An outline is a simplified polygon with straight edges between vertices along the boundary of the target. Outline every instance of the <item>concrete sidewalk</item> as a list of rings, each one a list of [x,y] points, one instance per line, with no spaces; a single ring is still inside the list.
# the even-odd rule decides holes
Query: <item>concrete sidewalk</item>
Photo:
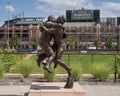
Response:
[[[9,85],[11,86],[0,86],[0,96],[27,96],[28,91],[29,93],[30,86],[29,85],[19,86],[13,85]]]
[[[120,96],[120,85],[82,85],[83,88],[86,92],[86,96]],[[28,85],[20,86],[12,85],[10,86],[0,86],[0,96],[27,96],[28,93],[30,89],[30,86]]]
[[[120,96],[120,85],[82,85],[83,88],[86,92],[86,96]]]

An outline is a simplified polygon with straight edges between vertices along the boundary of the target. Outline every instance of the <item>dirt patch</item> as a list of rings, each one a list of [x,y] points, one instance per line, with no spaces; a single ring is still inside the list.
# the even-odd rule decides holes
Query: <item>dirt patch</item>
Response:
[[[28,55],[24,58],[22,59],[26,60],[30,59],[33,55],[36,55],[34,54],[26,54]]]

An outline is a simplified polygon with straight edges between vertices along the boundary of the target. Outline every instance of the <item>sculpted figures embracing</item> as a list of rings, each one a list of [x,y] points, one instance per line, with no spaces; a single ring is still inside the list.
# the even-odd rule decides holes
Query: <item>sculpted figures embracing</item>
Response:
[[[67,81],[65,85],[65,88],[72,88],[73,86],[73,79],[71,71],[71,68],[61,60],[62,55],[65,49],[65,45],[64,38],[66,38],[66,33],[65,35],[63,24],[65,23],[65,19],[63,15],[61,16],[59,16],[56,20],[53,16],[49,16],[47,21],[43,23],[40,27],[41,35],[39,42],[40,47],[45,51],[43,52],[38,54],[38,56],[37,63],[40,68],[40,66],[41,62],[43,64],[43,68],[50,73],[51,73],[50,66],[53,61],[55,63],[54,68],[56,68],[58,64],[62,67],[67,71],[68,75]],[[54,43],[52,44],[51,45],[51,40]]]

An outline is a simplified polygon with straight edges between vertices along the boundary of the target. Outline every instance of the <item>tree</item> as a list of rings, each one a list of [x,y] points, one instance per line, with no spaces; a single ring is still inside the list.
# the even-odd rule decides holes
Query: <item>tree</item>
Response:
[[[112,47],[112,37],[110,35],[106,37],[105,40],[105,44],[106,48],[107,48],[111,49]]]
[[[94,40],[94,44],[98,50],[99,46],[100,48],[101,41],[99,36],[95,36]]]
[[[10,46],[13,47],[14,45],[14,47],[18,46],[19,42],[20,44],[20,39],[18,35],[12,35],[12,36],[9,40]]]
[[[0,40],[0,48],[5,48],[5,44],[6,46],[5,41],[6,41],[5,37],[2,37]]]
[[[78,45],[78,36],[76,35],[69,35],[65,40],[66,44],[68,44],[71,48],[76,45]]]
[[[35,39],[37,38],[33,36],[31,39],[33,45],[37,46],[38,42],[39,41]]]

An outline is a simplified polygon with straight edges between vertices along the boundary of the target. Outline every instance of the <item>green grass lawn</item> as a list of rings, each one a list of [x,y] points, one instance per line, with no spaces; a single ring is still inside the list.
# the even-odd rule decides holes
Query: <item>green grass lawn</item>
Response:
[[[62,56],[62,60],[67,64],[70,66],[77,66],[81,69],[83,73],[90,73],[90,71],[92,64],[113,64],[113,60],[115,57],[115,55],[105,55],[107,54],[103,55],[99,55],[93,54],[95,55],[85,54],[86,55],[82,54],[71,54],[67,55],[69,54],[65,54]],[[12,66],[11,71],[10,69],[10,73],[19,73],[19,66],[24,63],[27,62],[32,65],[32,71],[33,69],[32,73],[35,74],[43,73],[44,71],[42,67],[44,66],[42,65],[41,64],[41,68],[38,67],[36,63],[37,56],[36,54],[34,55],[27,60],[22,59],[27,55],[21,56],[23,57],[19,60],[19,64]],[[58,65],[59,66],[55,69],[54,69],[56,73],[66,73],[66,71]],[[54,63],[53,65],[53,62],[51,67],[53,67]]]

